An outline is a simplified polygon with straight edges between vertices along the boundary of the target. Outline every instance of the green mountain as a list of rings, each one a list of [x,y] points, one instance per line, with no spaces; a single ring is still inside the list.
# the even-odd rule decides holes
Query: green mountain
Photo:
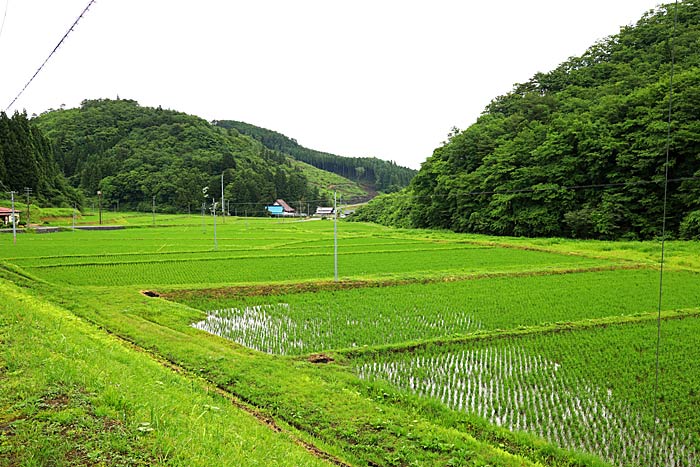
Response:
[[[57,163],[72,185],[92,197],[100,190],[107,205],[118,205],[120,209],[150,210],[154,201],[160,211],[180,212],[197,211],[204,201],[203,188],[208,186],[207,201],[220,200],[222,175],[224,184],[224,196],[231,212],[263,213],[263,206],[280,197],[312,208],[330,203],[332,189],[323,183],[342,185],[341,191],[347,198],[364,194],[357,184],[332,174],[322,177],[317,170],[300,163],[285,154],[267,148],[257,141],[232,129],[215,126],[200,118],[171,110],[143,107],[133,100],[101,100],[85,100],[80,108],[49,111],[31,121],[54,145]]]
[[[235,129],[241,133],[252,137],[259,141],[266,147],[289,155],[296,159],[326,171],[332,172],[349,179],[359,182],[368,187],[370,191],[393,192],[407,186],[417,171],[408,168],[399,166],[394,161],[387,161],[372,157],[345,157],[306,148],[298,144],[296,140],[280,133],[243,122],[228,120],[214,121],[217,126],[229,129]]]
[[[516,84],[511,92],[493,99],[473,126],[453,133],[445,145],[436,149],[406,190],[393,196],[379,198],[357,215],[357,219],[422,227],[451,229],[456,231],[519,236],[563,236],[593,238],[650,238],[660,235],[662,230],[667,130],[672,54],[674,58],[672,116],[669,146],[667,232],[685,237],[700,236],[700,53],[700,0],[679,1],[675,38],[673,5],[661,6],[642,17],[636,25],[622,28],[619,33],[593,44],[581,57],[572,57],[548,73],[536,73],[528,82]]]
[[[70,187],[60,170],[54,158],[54,150],[50,142],[38,129],[31,125],[25,113],[16,113],[10,118],[4,112],[0,112],[0,190],[3,198],[11,199],[9,192],[14,191],[22,195],[22,201],[26,200],[24,194],[30,192],[30,202],[53,206],[72,206],[76,204],[81,204],[82,198],[78,192]],[[15,199],[19,198],[16,193]]]

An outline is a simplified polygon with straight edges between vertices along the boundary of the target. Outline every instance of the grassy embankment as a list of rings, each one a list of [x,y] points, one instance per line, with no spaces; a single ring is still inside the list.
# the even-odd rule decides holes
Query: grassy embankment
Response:
[[[281,426],[355,465],[528,465],[533,461],[549,465],[598,465],[600,461],[563,451],[523,433],[514,434],[486,423],[478,416],[448,410],[443,406],[394,389],[383,382],[360,382],[346,361],[319,366],[298,358],[266,356],[196,330],[188,325],[204,316],[199,310],[142,296],[137,291],[148,286],[176,289],[184,287],[207,288],[213,276],[202,273],[206,268],[189,267],[197,263],[225,266],[216,271],[236,270],[234,276],[220,281],[219,285],[269,283],[270,277],[258,273],[254,258],[224,259],[208,256],[247,251],[269,254],[271,249],[284,247],[286,251],[309,250],[295,258],[301,261],[320,260],[324,265],[301,275],[292,255],[287,269],[278,269],[272,279],[283,283],[289,276],[312,283],[328,279],[329,254],[321,252],[333,244],[327,225],[281,224],[233,221],[223,227],[219,253],[211,252],[211,224],[204,233],[196,221],[179,219],[183,229],[139,229],[139,235],[122,237],[113,232],[87,236],[78,232],[42,239],[38,235],[4,256],[11,268],[28,273],[30,280],[13,277],[42,297],[184,368],[187,377],[203,378],[275,419]],[[579,257],[595,249],[587,246],[577,251],[575,241],[566,245],[566,255],[554,255],[521,249],[545,249],[549,246],[516,239],[499,241],[511,244],[504,254],[493,248],[484,249],[486,260],[466,268],[458,262],[478,258],[468,242],[486,246],[494,239],[343,225],[341,246],[348,242],[348,255],[341,257],[347,267],[342,274],[348,280],[368,279],[374,283],[397,278],[407,282],[421,281],[428,276],[433,278],[485,273],[495,268],[504,273],[530,275],[599,266],[631,266],[639,262],[653,264],[645,245],[628,256],[620,244],[610,257],[616,260]],[[177,286],[170,280],[159,279],[160,272],[174,268],[185,276]],[[141,254],[150,276],[139,274],[124,281],[123,272],[139,266]],[[115,268],[103,276],[111,283],[100,283],[91,267]],[[62,268],[84,270],[84,282],[74,280],[80,274],[59,274]],[[379,260],[373,270],[362,269],[367,261],[350,261],[362,257]],[[425,258],[403,263],[396,258],[409,258],[421,249]],[[149,258],[168,251],[176,261]],[[388,246],[404,242],[404,249]],[[123,256],[133,254],[130,264]],[[685,248],[692,253],[696,246]]]
[[[151,356],[88,324],[64,309],[49,303],[5,279],[0,279],[0,402],[3,414],[0,420],[0,466],[89,465],[179,465],[183,466],[240,465],[331,465],[307,451],[288,434],[276,432],[264,423],[239,408],[204,381],[173,371]]]

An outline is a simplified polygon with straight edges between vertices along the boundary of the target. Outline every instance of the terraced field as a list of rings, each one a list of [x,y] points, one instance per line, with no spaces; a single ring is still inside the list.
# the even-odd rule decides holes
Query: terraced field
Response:
[[[439,401],[454,410],[476,413],[495,424],[509,429],[532,432],[559,445],[593,453],[617,465],[640,465],[696,466],[700,460],[697,407],[699,402],[700,382],[695,376],[697,368],[683,356],[695,354],[700,343],[700,317],[694,315],[664,322],[664,344],[661,360],[662,372],[658,421],[654,423],[653,375],[655,350],[652,338],[657,327],[654,321],[565,332],[476,340],[466,343],[424,347],[409,353],[395,353],[358,358],[355,363],[358,374],[365,379],[387,381],[403,390]]]
[[[633,465],[694,466],[700,451],[700,369],[695,363],[700,355],[700,268],[696,268],[697,242],[670,242],[659,307],[658,244],[503,239],[436,232],[394,230],[370,225],[340,223],[338,243],[339,282],[334,282],[333,225],[330,221],[299,222],[230,218],[217,226],[217,245],[214,249],[212,219],[178,217],[158,218],[157,228],[135,215],[122,218],[129,228],[115,231],[66,231],[53,234],[20,236],[15,246],[2,236],[0,275],[32,297],[121,338],[167,365],[175,365],[194,383],[216,387],[309,448],[316,458],[342,465],[547,465],[556,466]],[[657,324],[661,328],[658,391],[656,387]],[[206,430],[209,423],[204,420],[187,422]],[[221,445],[217,460],[229,456]]]
[[[208,311],[207,317],[193,326],[231,339],[257,350],[283,355],[307,353],[361,346],[375,346],[469,334],[478,331],[508,330],[525,326],[655,312],[658,301],[658,272],[642,269],[571,273],[565,274],[486,277],[450,282],[415,283],[390,287],[365,287],[342,291],[313,292],[232,299],[197,297],[185,301],[188,305]],[[700,303],[699,275],[689,272],[669,272],[667,278],[668,299],[663,309],[691,308]]]
[[[108,286],[190,286],[255,282],[303,281],[333,278],[333,241],[328,222],[309,222],[302,224],[267,223],[267,228],[260,230],[260,220],[248,221],[248,229],[240,222],[219,227],[218,248],[214,252],[209,235],[196,228],[163,228],[97,232],[66,232],[38,238],[29,245],[22,243],[7,260],[33,275],[57,284]],[[553,268],[576,269],[608,265],[609,261],[569,255],[562,255],[518,249],[506,249],[474,244],[411,238],[385,232],[367,232],[365,227],[351,227],[339,240],[339,271],[342,278],[418,277],[549,269]]]

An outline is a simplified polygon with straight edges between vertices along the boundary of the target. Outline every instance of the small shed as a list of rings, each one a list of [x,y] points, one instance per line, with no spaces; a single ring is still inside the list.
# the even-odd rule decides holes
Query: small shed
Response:
[[[0,223],[5,225],[12,224],[12,214],[13,212],[11,208],[0,207]],[[15,209],[14,213],[15,219],[15,223],[20,223],[20,215],[21,211]]]
[[[330,216],[334,215],[334,211],[335,212],[333,207],[323,207],[319,206],[316,210],[314,216],[321,217]]]

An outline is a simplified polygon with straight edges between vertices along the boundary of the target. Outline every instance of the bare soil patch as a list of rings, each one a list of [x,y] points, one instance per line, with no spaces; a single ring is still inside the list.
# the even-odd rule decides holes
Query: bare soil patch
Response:
[[[307,361],[311,363],[318,364],[324,364],[334,362],[334,360],[331,356],[321,353],[319,354],[313,354],[309,356],[308,355]]]

